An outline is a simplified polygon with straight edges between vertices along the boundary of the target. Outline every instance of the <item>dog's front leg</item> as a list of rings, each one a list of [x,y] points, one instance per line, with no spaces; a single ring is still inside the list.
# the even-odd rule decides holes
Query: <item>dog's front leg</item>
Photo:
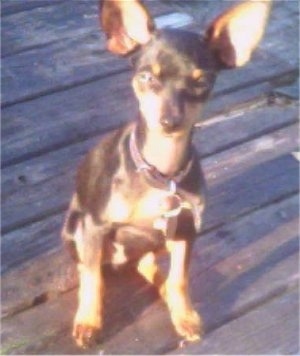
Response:
[[[97,227],[90,216],[86,216],[78,223],[75,235],[75,241],[79,259],[78,266],[79,278],[78,307],[73,326],[73,335],[78,346],[83,347],[89,346],[94,340],[95,336],[102,327],[102,306],[104,290],[103,281],[101,270],[102,250],[103,236],[104,234],[101,227]]]
[[[168,240],[166,244],[167,249],[170,255],[170,266],[169,273],[164,286],[164,298],[170,311],[172,321],[177,333],[189,341],[195,341],[200,339],[202,331],[201,328],[201,320],[198,314],[193,307],[190,298],[188,288],[188,268],[191,250],[191,243],[184,239],[182,240]]]

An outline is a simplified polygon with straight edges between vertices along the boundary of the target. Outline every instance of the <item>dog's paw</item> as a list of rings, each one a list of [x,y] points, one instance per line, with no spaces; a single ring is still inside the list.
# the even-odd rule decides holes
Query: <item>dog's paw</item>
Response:
[[[184,313],[179,313],[175,311],[171,314],[171,317],[175,328],[178,334],[183,337],[187,341],[193,342],[196,341],[200,341],[203,333],[202,326],[201,318],[195,310],[191,310]]]
[[[78,347],[85,348],[92,347],[96,342],[97,337],[100,331],[100,329],[101,328],[88,325],[75,322],[73,328],[73,332],[72,334],[74,339]]]

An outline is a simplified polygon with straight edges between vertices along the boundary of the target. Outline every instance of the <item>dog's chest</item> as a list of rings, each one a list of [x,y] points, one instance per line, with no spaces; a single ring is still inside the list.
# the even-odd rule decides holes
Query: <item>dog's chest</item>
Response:
[[[164,202],[169,193],[168,191],[152,187],[146,183],[140,173],[134,173],[129,177],[125,177],[125,173],[120,170],[112,177],[111,192],[110,197],[104,211],[103,217],[105,221],[135,224],[133,225],[152,227],[153,225],[153,221],[162,215],[163,211]]]

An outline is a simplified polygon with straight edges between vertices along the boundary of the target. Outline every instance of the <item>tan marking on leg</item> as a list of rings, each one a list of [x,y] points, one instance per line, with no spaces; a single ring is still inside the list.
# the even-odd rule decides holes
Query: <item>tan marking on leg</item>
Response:
[[[80,286],[78,293],[79,301],[79,306],[76,314],[75,321],[84,325],[90,326],[99,329],[102,325],[101,318],[102,304],[101,300],[103,295],[103,283],[102,278],[99,267],[92,269],[82,264],[79,264],[78,269],[79,272]]]
[[[164,292],[163,288],[165,280],[165,277],[157,263],[155,254],[153,252],[149,252],[141,258],[138,264],[137,269],[140,274],[151,284],[155,285],[157,287],[160,294],[163,299],[164,297]]]
[[[183,240],[175,241],[167,241],[166,247],[170,254],[170,270],[165,285],[165,298],[170,311],[173,324],[178,334],[182,336],[189,341],[195,341],[200,339],[201,335],[201,320],[198,314],[194,309],[191,302],[188,291],[188,266],[190,250],[190,247],[187,242]]]

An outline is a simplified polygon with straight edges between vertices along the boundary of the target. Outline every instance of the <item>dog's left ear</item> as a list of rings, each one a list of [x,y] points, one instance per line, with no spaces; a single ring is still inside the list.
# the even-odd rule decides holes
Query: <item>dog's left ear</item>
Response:
[[[154,30],[154,22],[142,2],[138,0],[100,0],[100,21],[103,29],[107,37],[107,46],[110,51],[116,54],[123,55],[133,51],[138,45],[145,44],[150,40],[151,34]]]
[[[244,65],[250,60],[252,53],[262,38],[267,21],[271,6],[271,0],[259,0],[251,1],[251,0],[237,5],[225,12],[215,19],[208,29],[206,35],[212,49],[224,65],[228,67],[238,67]]]

